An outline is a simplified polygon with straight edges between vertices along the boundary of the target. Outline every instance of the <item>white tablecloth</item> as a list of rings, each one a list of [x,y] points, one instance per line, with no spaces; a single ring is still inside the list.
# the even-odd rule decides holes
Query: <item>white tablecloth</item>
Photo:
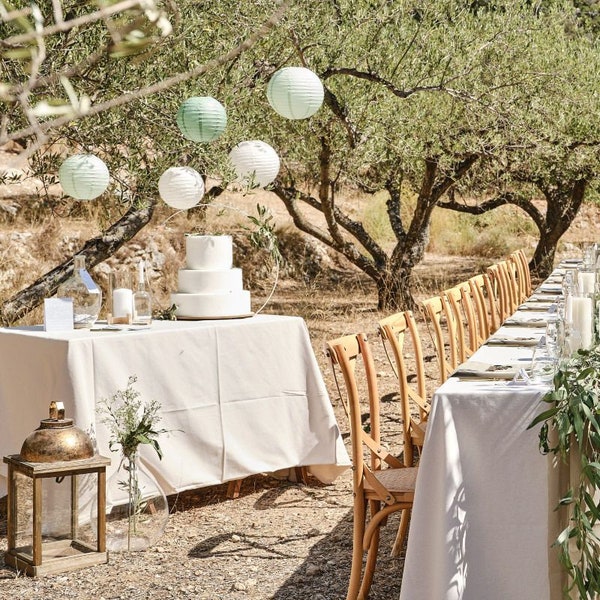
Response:
[[[107,431],[96,411],[97,402],[126,387],[129,376],[138,377],[134,386],[145,400],[156,399],[162,404],[160,427],[173,432],[158,439],[165,456],[161,462],[149,446],[142,446],[142,457],[168,493],[215,484],[254,474],[298,466],[309,466],[313,475],[328,483],[349,466],[349,461],[310,342],[305,322],[299,317],[260,315],[245,319],[210,321],[155,321],[150,329],[131,331],[81,331],[47,333],[38,328],[0,329],[0,446],[1,455],[18,454],[25,438],[47,417],[50,401],[64,401],[67,415],[96,439],[99,452],[114,459],[109,475],[118,465],[118,454],[109,452]],[[0,473],[0,497],[6,493],[6,469],[4,464]]]
[[[510,385],[505,381],[480,381],[451,378],[435,392],[417,483],[401,591],[401,600],[543,600],[560,597],[560,573],[551,544],[557,532],[554,526],[553,508],[558,494],[550,459],[539,453],[537,431],[526,428],[541,410],[540,400],[548,388],[542,385]],[[493,364],[528,364],[534,348],[483,346],[473,355],[473,360]],[[526,336],[542,335],[542,329],[506,327],[499,330],[498,335]]]

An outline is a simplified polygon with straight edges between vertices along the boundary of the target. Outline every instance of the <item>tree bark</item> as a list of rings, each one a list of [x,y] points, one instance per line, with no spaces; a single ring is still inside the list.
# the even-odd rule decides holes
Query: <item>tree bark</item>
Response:
[[[378,295],[378,310],[401,310],[414,309],[416,304],[412,294],[412,267],[407,268],[400,268],[395,270],[383,272],[376,280]]]
[[[557,246],[560,239],[573,222],[583,202],[588,183],[587,177],[572,181],[561,181],[558,185],[548,186],[539,186],[547,201],[547,210],[544,225],[540,230],[540,236],[530,264],[530,269],[535,276],[545,278],[549,276],[553,267]]]

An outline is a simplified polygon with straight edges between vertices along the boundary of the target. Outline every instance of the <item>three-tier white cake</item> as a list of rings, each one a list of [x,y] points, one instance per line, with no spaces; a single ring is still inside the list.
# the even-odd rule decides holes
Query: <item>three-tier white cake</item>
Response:
[[[250,292],[243,289],[242,269],[233,267],[233,244],[231,235],[211,236],[187,234],[185,238],[186,256],[186,267],[178,271],[178,291],[171,294],[171,302],[177,306],[175,316],[183,318],[195,318],[202,319],[247,316],[251,313]]]

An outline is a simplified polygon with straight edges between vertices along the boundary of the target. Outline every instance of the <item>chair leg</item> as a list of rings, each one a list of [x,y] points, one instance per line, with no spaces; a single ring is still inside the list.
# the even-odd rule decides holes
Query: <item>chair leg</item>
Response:
[[[229,499],[235,499],[239,497],[240,492],[242,483],[242,479],[236,479],[238,480],[233,480],[229,482],[227,489],[226,497]]]
[[[378,527],[372,536],[370,544],[367,551],[367,556],[365,564],[363,577],[358,596],[358,600],[367,600],[375,572],[380,536],[381,527]],[[380,510],[380,503],[376,501],[370,501],[371,518]]]
[[[412,467],[414,459],[414,447],[409,434],[407,437],[409,439],[405,439],[403,453],[403,462],[405,466]]]
[[[352,559],[350,577],[346,600],[358,600],[361,580],[363,552],[363,539],[365,527],[366,511],[366,503],[364,497],[362,495],[355,497],[353,516],[353,534]]]
[[[398,529],[391,553],[392,557],[396,557],[400,556],[403,546],[404,541],[408,528],[411,513],[410,509],[403,509],[401,513],[400,519],[400,523]]]

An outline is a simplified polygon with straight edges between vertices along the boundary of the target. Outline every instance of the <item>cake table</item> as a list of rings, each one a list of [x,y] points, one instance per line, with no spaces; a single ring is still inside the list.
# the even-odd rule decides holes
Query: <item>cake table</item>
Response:
[[[172,431],[159,439],[164,456],[161,462],[151,448],[141,447],[142,458],[168,493],[225,482],[261,472],[304,466],[323,482],[330,482],[350,465],[303,319],[296,317],[260,315],[249,318],[212,321],[156,321],[146,330],[73,331],[47,334],[40,327],[0,328],[0,452],[4,455],[18,453],[22,442],[47,411],[50,400],[61,400],[77,426],[92,434],[100,453],[114,458],[109,475],[118,463],[118,454],[109,452],[107,431],[96,413],[96,402],[126,387],[129,376],[137,376],[135,388],[144,400],[157,399],[162,406],[160,427]],[[6,472],[0,472],[0,497],[6,493]]]

